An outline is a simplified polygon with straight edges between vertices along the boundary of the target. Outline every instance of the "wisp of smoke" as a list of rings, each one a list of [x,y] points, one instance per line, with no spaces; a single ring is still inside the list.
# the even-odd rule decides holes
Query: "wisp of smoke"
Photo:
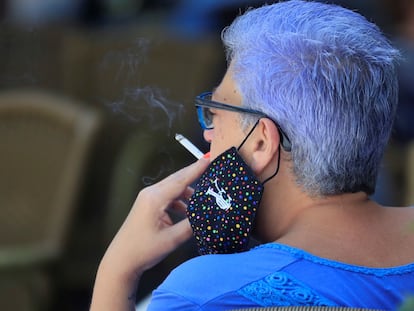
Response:
[[[122,91],[118,98],[114,100],[103,100],[106,104],[115,114],[122,115],[127,121],[145,123],[140,126],[144,128],[147,126],[148,131],[158,130],[166,128],[169,136],[174,121],[179,118],[184,112],[184,105],[170,100],[166,97],[165,92],[156,86],[143,85],[138,85],[142,72],[139,67],[146,62],[148,54],[150,50],[150,40],[146,38],[137,38],[128,49],[113,51],[106,54],[101,65],[101,70],[115,68],[114,85],[118,85]]]
[[[134,122],[145,123],[149,131],[161,129],[165,127],[167,129],[167,133],[169,136],[174,120],[179,118],[184,113],[184,105],[167,99],[163,93],[162,90],[156,87],[146,86],[141,88],[125,88],[122,99],[109,103],[109,105],[114,113],[121,114],[128,120]]]
[[[154,131],[165,131],[166,135],[170,137],[174,123],[184,115],[184,105],[168,98],[166,92],[162,89],[156,86],[150,85],[146,85],[142,82],[145,70],[141,66],[145,64],[150,53],[151,41],[145,38],[139,38],[133,42],[129,48],[120,50],[112,51],[106,54],[101,64],[101,72],[108,77],[113,77],[113,86],[118,87],[120,90],[115,99],[107,99],[103,101],[108,108],[116,115],[121,117],[129,122],[137,123],[142,131],[150,133]],[[159,163],[160,167],[150,176],[138,176],[141,180],[144,186],[152,184],[161,178],[161,176],[172,169],[173,165],[173,160],[170,154],[164,149],[163,163]],[[128,174],[136,174],[138,173],[128,168]],[[107,71],[113,74],[107,74],[103,71]],[[166,147],[161,144],[160,148]]]

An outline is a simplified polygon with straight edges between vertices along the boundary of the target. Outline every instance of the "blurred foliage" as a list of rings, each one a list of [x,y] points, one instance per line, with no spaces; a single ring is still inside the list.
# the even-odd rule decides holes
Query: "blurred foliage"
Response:
[[[399,309],[399,311],[413,311],[414,309],[414,296],[411,296],[406,299],[404,303]]]

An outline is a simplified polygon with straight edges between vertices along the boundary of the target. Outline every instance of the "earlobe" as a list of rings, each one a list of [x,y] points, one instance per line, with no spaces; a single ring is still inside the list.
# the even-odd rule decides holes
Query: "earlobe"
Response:
[[[254,136],[254,150],[253,150],[251,167],[256,176],[260,176],[268,174],[268,171],[274,170],[274,164],[278,156],[278,152],[280,152],[280,138],[279,133],[276,126],[272,120],[264,118],[259,121],[259,123],[257,126],[256,132]]]

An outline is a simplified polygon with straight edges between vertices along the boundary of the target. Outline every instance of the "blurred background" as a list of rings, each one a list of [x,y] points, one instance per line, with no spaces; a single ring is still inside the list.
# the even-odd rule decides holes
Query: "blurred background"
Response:
[[[128,212],[139,190],[193,161],[192,156],[173,140],[176,132],[184,134],[204,151],[208,150],[197,123],[193,107],[193,99],[196,95],[217,85],[226,67],[220,36],[220,30],[244,9],[261,5],[266,1],[226,0],[7,0],[0,3],[0,310],[88,310],[96,270],[103,253]],[[405,59],[400,68],[400,106],[390,147],[385,157],[374,199],[388,205],[414,205],[414,125],[414,2],[410,0],[338,0],[325,2],[337,3],[360,12],[370,20],[376,22],[403,52]],[[191,240],[144,275],[139,290],[138,301],[150,293],[176,265],[197,254]]]

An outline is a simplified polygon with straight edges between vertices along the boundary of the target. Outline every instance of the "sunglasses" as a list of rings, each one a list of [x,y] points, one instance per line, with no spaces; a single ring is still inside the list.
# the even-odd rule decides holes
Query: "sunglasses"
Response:
[[[255,115],[259,118],[266,118],[272,120],[276,126],[280,134],[281,138],[281,144],[285,151],[291,151],[291,143],[289,139],[277,123],[268,116],[262,112],[257,110],[231,105],[213,101],[211,100],[212,96],[212,92],[206,92],[197,96],[195,100],[195,104],[197,111],[198,120],[200,125],[203,130],[209,130],[214,128],[213,122],[213,118],[214,114],[210,110],[211,108],[224,110]]]

